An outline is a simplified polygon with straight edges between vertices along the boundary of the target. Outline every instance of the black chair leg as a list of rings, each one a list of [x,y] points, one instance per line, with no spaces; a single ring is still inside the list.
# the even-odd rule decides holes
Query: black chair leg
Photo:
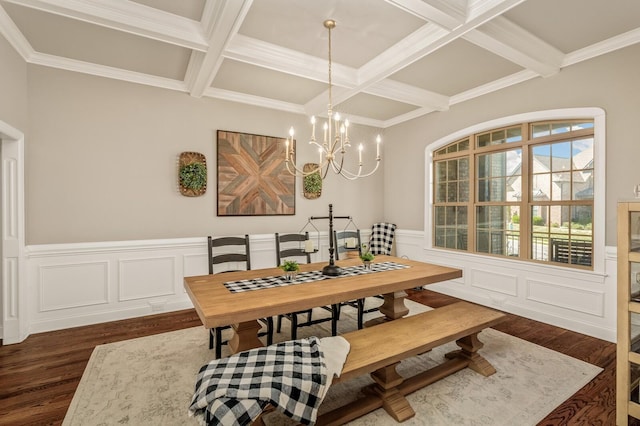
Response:
[[[209,348],[210,350],[213,349],[214,345],[214,329],[209,329]]]
[[[267,320],[267,345],[269,345],[273,344],[273,331],[274,327],[273,322],[273,317],[269,317],[265,320]]]
[[[278,315],[277,322],[277,333],[280,333],[281,331],[282,319],[283,315]]]
[[[298,318],[296,313],[292,313],[290,318],[291,320],[291,340],[296,340],[297,338]]]
[[[216,359],[220,359],[221,357],[222,345],[222,328],[218,327],[216,328],[215,329],[215,353]]]
[[[331,322],[332,332],[332,336],[336,336],[337,334],[337,324],[339,316],[340,310],[340,304],[333,304],[332,307],[332,315]]]
[[[365,299],[358,299],[357,302],[357,310],[358,310],[357,314],[358,316],[357,321],[358,325],[358,329],[362,329],[363,327],[363,321],[364,309]]]

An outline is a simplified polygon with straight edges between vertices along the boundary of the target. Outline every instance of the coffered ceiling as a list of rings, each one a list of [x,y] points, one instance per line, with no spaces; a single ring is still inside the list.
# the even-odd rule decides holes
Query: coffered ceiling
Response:
[[[332,36],[334,110],[346,113],[353,122],[384,128],[435,111],[446,111],[451,105],[534,78],[548,78],[563,68],[640,42],[640,0],[177,0],[0,0],[0,32],[28,63],[94,75],[184,92],[186,96],[215,98],[308,115],[327,115],[328,41],[323,21],[329,18],[338,22]]]

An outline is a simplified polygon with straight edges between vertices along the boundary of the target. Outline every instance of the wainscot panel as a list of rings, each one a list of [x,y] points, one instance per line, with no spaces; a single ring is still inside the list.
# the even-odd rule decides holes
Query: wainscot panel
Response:
[[[107,261],[70,264],[44,265],[39,268],[39,287],[40,303],[39,312],[67,309],[109,303],[108,275],[109,265]]]
[[[396,230],[396,250],[398,255],[417,260],[459,268],[463,269],[463,277],[458,280],[430,285],[428,289],[568,329],[613,342],[616,342],[616,247],[605,247],[604,271],[588,271],[565,268],[446,250],[433,249],[422,231]]]
[[[208,273],[207,248],[206,238],[84,243],[30,246],[26,248],[27,276],[29,299],[29,326],[28,334],[134,317],[169,311],[192,308],[192,304],[183,286],[184,276],[204,275]],[[274,234],[250,235],[252,268],[256,269],[276,266]],[[329,240],[327,231],[312,236],[315,245],[320,250],[312,255],[312,261],[328,261]],[[370,231],[362,230],[363,241],[368,241]]]

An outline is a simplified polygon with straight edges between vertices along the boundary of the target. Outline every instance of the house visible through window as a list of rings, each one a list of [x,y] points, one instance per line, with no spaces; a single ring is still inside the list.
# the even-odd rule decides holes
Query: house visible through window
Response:
[[[594,122],[590,119],[522,123],[466,136],[433,152],[433,247],[575,266],[590,269],[593,264],[594,169]]]

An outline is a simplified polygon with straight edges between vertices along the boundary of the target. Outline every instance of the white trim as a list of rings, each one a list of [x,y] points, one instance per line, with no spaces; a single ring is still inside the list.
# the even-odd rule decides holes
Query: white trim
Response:
[[[471,134],[519,123],[549,120],[557,120],[583,118],[592,118],[594,122],[594,211],[593,272],[597,274],[604,274],[605,255],[604,251],[605,243],[605,157],[606,153],[605,146],[606,141],[605,120],[605,110],[595,107],[587,108],[572,108],[530,112],[504,117],[473,125],[450,134],[431,143],[425,149],[425,219],[424,224],[425,234],[424,245],[425,249],[433,249],[432,242],[432,220],[433,190],[432,186],[433,166],[433,152],[439,148]],[[477,254],[472,254],[476,256],[488,257]],[[526,260],[518,260],[517,262],[526,262]],[[464,253],[464,255],[472,255],[471,253]],[[516,262],[515,259],[507,262]]]
[[[484,305],[507,312],[609,341],[616,342],[616,315],[617,263],[615,247],[605,247],[606,257],[604,274],[526,262],[518,262],[502,258],[477,255],[460,252],[423,248],[426,232],[398,229],[396,233],[396,252],[398,256],[458,268],[463,271],[463,276],[457,279],[425,286],[426,289]],[[488,280],[486,271],[493,273]],[[503,292],[506,287],[510,292]]]
[[[16,343],[25,339],[29,333],[27,298],[27,291],[24,255],[25,240],[24,179],[24,134],[0,120],[1,162],[2,175],[0,192],[2,199],[2,224],[0,233],[2,241],[2,265],[0,269],[2,273],[1,284],[2,298],[2,305],[0,309],[0,317],[1,335],[4,343]]]

